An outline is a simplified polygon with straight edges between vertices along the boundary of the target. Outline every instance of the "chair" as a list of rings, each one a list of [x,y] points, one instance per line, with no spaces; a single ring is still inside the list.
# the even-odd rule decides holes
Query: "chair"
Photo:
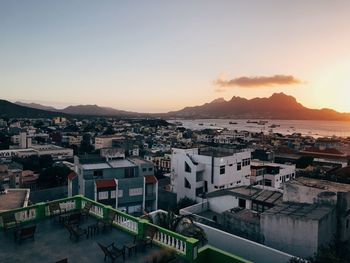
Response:
[[[88,217],[89,213],[90,210],[93,204],[91,203],[93,202],[86,202],[83,209],[82,209],[80,213],[82,218],[84,218],[84,219]]]
[[[120,257],[118,256],[123,256],[123,260],[125,260],[125,251],[124,249],[116,248],[118,247],[114,246],[114,242],[107,246],[101,245],[103,244],[98,243],[99,247],[100,247],[104,254],[104,260],[105,262],[107,258],[109,258],[113,261],[111,262],[115,262],[116,258]]]
[[[134,238],[134,243],[137,243],[139,247],[140,245],[142,249],[146,248],[148,246],[152,247],[153,246],[153,242],[155,235],[157,232],[157,228],[153,226],[149,225],[148,225],[145,230],[143,236],[139,239],[138,240],[136,235]]]
[[[50,218],[54,218],[61,215],[65,213],[65,210],[61,208],[58,202],[52,202],[48,204],[49,208],[50,216]]]
[[[2,220],[4,232],[11,229],[17,230],[19,226],[19,223],[16,218],[14,213],[8,213],[10,214],[6,214],[2,215]]]
[[[100,228],[102,227],[104,231],[106,228],[110,228],[108,229],[112,230],[113,222],[115,218],[117,212],[113,210],[109,210],[108,214],[106,219],[99,219],[97,222],[98,227]]]
[[[69,237],[71,240],[74,235],[76,241],[79,241],[80,237],[84,235],[87,237],[87,230],[85,229],[83,229],[76,225],[70,225],[66,223],[65,222],[65,226],[69,232],[70,236]]]
[[[33,239],[34,241],[34,235],[36,230],[36,226],[34,225],[35,226],[24,227],[18,230],[15,234],[15,238],[18,242],[20,245],[22,241],[26,239]]]

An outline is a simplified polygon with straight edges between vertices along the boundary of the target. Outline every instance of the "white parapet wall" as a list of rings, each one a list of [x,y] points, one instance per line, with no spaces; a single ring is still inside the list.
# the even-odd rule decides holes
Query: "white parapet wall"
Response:
[[[216,247],[220,249],[228,252],[256,263],[288,263],[293,256],[289,254],[283,252],[263,245],[240,237],[217,229],[200,223],[195,223],[199,226],[205,231],[208,240],[208,244]]]

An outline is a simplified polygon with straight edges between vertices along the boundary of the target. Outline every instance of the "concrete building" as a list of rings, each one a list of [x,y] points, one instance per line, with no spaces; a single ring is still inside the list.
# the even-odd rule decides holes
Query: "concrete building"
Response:
[[[64,117],[55,117],[52,119],[52,123],[55,124],[62,124],[67,122],[67,119]]]
[[[250,185],[250,151],[246,150],[242,151],[237,151],[232,149],[209,147],[198,149],[199,148],[188,149],[173,149],[171,157],[171,173],[170,173],[173,190],[177,195],[178,200],[185,197],[195,199],[199,196],[215,191],[219,189],[232,188],[233,186],[246,185]]]
[[[75,172],[69,175],[68,186],[68,195],[72,196],[77,194],[81,194],[89,198],[125,211],[129,213],[142,213],[143,210],[152,211],[157,209],[158,191],[157,193],[158,182],[154,175],[153,164],[141,159],[134,158],[128,159],[112,159],[99,156],[81,156],[83,157],[74,156]]]
[[[296,166],[294,165],[280,164],[268,162],[256,161],[255,160],[251,162],[251,175],[250,179],[251,184],[256,185],[261,185],[269,187],[278,188],[276,189],[282,188],[284,183],[291,180],[295,178],[296,170]]]
[[[265,245],[278,249],[296,256],[306,258],[311,256],[318,251],[319,248],[328,244],[333,240],[337,230],[336,211],[335,207],[321,204],[299,204],[285,203],[274,207],[266,211],[260,215],[260,225]]]
[[[61,160],[73,158],[73,149],[67,148],[63,148],[55,145],[47,144],[45,145],[32,145],[31,148],[23,149],[0,150],[0,158],[10,159],[11,158],[15,156],[17,156],[23,158],[34,155],[38,156],[47,155],[51,155],[54,161],[55,160]]]
[[[113,140],[116,140],[125,139],[124,136],[123,136],[119,134],[114,134],[116,135],[104,135],[96,136],[95,139],[95,150],[106,148],[111,148],[112,146]]]

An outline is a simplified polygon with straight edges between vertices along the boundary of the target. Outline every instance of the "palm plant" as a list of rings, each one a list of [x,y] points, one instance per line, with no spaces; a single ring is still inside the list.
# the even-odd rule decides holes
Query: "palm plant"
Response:
[[[144,218],[149,220],[152,223],[164,228],[188,237],[192,237],[199,240],[203,245],[207,240],[206,235],[203,229],[194,223],[194,215],[177,215],[172,211],[167,212],[161,212],[157,213],[155,217],[150,217],[149,215],[145,215]]]

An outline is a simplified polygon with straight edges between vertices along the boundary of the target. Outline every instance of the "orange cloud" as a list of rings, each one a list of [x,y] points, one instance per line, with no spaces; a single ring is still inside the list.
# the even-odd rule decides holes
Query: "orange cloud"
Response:
[[[216,91],[222,91],[221,87],[233,87],[235,86],[247,88],[262,87],[268,87],[282,85],[291,85],[303,83],[301,81],[290,75],[275,75],[273,76],[257,76],[251,77],[243,76],[232,79],[227,79],[224,77],[220,77],[216,80],[214,82],[215,85],[219,87]]]

